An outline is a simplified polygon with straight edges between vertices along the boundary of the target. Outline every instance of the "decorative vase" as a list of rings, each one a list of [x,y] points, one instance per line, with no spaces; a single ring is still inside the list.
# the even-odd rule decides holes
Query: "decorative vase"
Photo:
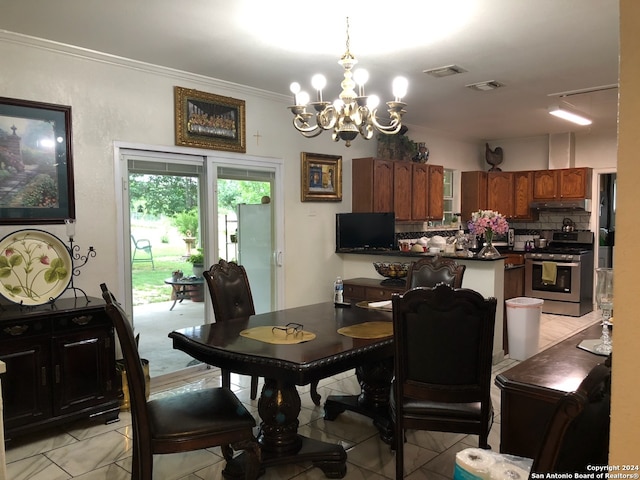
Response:
[[[500,256],[500,252],[494,247],[492,241],[494,232],[491,230],[487,230],[484,235],[485,237],[485,242],[483,248],[478,252],[477,257],[480,258],[495,258]]]

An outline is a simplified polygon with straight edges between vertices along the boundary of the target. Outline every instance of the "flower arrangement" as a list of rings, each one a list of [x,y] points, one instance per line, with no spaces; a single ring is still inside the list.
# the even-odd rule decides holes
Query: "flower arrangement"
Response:
[[[479,211],[472,213],[472,218],[468,223],[468,227],[471,233],[478,235],[482,235],[489,240],[488,237],[492,237],[494,233],[503,234],[507,233],[509,226],[505,218],[498,212],[491,210],[479,210]]]
[[[486,243],[485,247],[479,252],[478,256],[489,258],[499,256],[499,252],[493,247],[492,242],[494,233],[503,234],[507,233],[509,226],[505,218],[498,212],[491,210],[481,210],[472,213],[472,217],[468,224],[468,228],[472,234],[484,236]]]

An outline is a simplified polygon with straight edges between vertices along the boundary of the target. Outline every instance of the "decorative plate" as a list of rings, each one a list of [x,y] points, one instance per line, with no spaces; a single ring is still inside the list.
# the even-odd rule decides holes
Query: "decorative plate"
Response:
[[[0,242],[0,295],[12,302],[29,306],[36,306],[52,302],[64,292],[69,284],[73,273],[72,260],[70,253],[65,244],[57,237],[44,231],[32,229],[26,229],[14,232],[4,237]]]

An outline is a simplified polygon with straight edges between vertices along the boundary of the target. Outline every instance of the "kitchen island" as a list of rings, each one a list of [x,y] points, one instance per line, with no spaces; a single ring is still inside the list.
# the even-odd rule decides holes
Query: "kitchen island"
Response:
[[[493,363],[499,362],[504,358],[503,339],[504,309],[504,282],[505,256],[489,259],[485,259],[474,257],[458,256],[454,254],[439,254],[416,252],[384,251],[357,251],[346,253],[339,253],[343,260],[343,278],[349,278],[360,277],[384,280],[375,270],[372,262],[402,262],[406,263],[416,261],[422,257],[440,255],[445,258],[451,258],[466,266],[462,287],[471,289],[480,293],[485,297],[496,297],[498,304],[496,314],[493,356]]]

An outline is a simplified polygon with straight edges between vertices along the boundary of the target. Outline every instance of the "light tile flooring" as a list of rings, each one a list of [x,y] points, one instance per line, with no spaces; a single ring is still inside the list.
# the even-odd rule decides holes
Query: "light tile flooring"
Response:
[[[6,454],[8,478],[14,480],[61,480],[65,479],[94,480],[122,480],[130,478],[131,455],[132,451],[130,413],[122,412],[118,423],[106,425],[84,421],[15,440],[8,445]],[[394,479],[394,454],[387,445],[381,442],[369,419],[349,412],[343,413],[333,422],[323,420],[323,410],[312,403],[308,394],[308,388],[301,387],[302,410],[300,416],[300,433],[315,438],[342,444],[348,453],[347,479]],[[408,479],[444,480],[452,478],[456,452],[477,445],[477,437],[457,434],[409,431],[405,451],[405,468]],[[192,480],[220,478],[225,463],[218,448],[189,453],[158,456],[154,458],[155,480]],[[169,395],[180,389],[196,389],[211,385],[219,385],[220,376],[218,368],[208,369],[201,365],[176,373],[152,379],[152,396]],[[598,315],[593,312],[579,318],[542,314],[539,348],[544,349],[598,321]],[[319,392],[323,398],[332,394],[353,394],[359,391],[354,372],[350,371],[324,380],[319,384]],[[270,468],[262,479],[324,479],[321,471],[306,464]],[[232,388],[257,418],[257,402],[249,399],[249,376],[232,376]],[[492,395],[496,415],[489,442],[496,451],[499,447],[500,413],[500,392],[494,385]],[[494,366],[494,375],[513,366],[517,361],[508,358]]]

